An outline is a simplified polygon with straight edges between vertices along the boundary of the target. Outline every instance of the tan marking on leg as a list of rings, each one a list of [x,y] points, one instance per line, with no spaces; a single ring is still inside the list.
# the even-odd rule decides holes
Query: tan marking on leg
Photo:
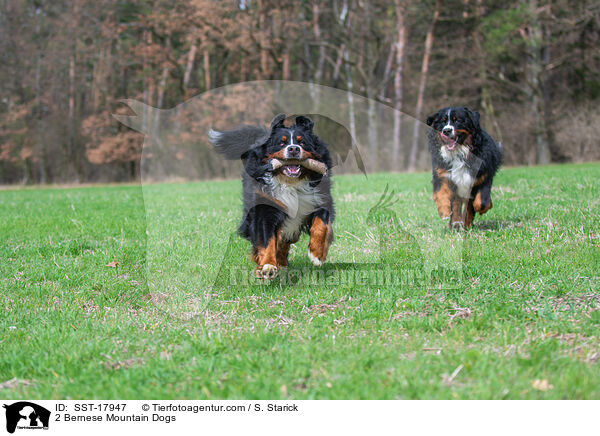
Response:
[[[333,235],[331,224],[325,224],[322,219],[318,217],[314,217],[310,228],[309,257],[312,263],[317,266],[320,266],[326,258]]]
[[[436,205],[440,218],[444,219],[448,219],[451,214],[451,198],[454,196],[446,180],[443,180],[439,190],[433,193],[433,199]]]
[[[465,229],[469,229],[472,224],[474,217],[475,212],[474,209],[473,204],[473,200],[469,200],[468,205],[467,203],[466,209],[465,224],[464,222]]]
[[[488,206],[484,209],[482,209],[481,200],[481,196],[480,192],[478,192],[475,197],[473,204],[474,210],[480,213],[480,214],[484,214],[485,213],[493,207],[492,201],[490,197],[490,201]]]
[[[277,249],[280,236],[280,231],[278,234],[273,236],[268,242],[266,247],[259,246],[254,248],[254,259],[257,264],[256,273],[256,277],[263,279],[270,279],[276,277],[278,273],[277,262]]]
[[[451,201],[452,205],[452,210],[450,224],[451,228],[457,228],[464,227],[465,223],[465,215],[463,212],[463,206],[466,206],[466,201],[455,194]]]
[[[276,255],[277,266],[282,267],[287,267],[288,265],[288,255],[291,243],[281,241],[278,246],[277,252]]]

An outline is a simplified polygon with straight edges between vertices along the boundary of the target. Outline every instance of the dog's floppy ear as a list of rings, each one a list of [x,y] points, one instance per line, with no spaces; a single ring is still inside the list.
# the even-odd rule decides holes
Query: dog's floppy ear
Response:
[[[312,131],[314,124],[314,123],[310,118],[303,116],[299,116],[297,117],[296,118],[296,125],[301,127],[305,129],[305,130]]]
[[[475,128],[475,129],[479,130],[480,128],[479,119],[480,121],[480,116],[479,112],[475,111],[473,111],[465,107],[464,109],[465,109]]]
[[[426,120],[426,124],[429,126],[431,126],[437,117],[439,113],[440,112],[436,112],[436,113],[429,115]]]
[[[271,131],[272,131],[278,128],[283,128],[284,126],[284,121],[286,117],[286,115],[282,113],[280,113],[274,117],[271,123],[271,128],[270,126]]]

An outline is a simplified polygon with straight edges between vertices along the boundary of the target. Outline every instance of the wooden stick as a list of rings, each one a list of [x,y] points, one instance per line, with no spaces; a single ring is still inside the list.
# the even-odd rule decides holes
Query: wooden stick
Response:
[[[270,162],[273,168],[273,170],[275,170],[279,168],[283,165],[281,161],[275,158],[274,158],[270,160]]]
[[[285,163],[287,166],[288,164],[295,165],[300,165],[310,170],[318,173],[323,175],[327,172],[327,168],[325,164],[314,159],[310,159],[300,160],[286,160]],[[279,168],[285,164],[277,159],[274,158],[270,160],[274,170]]]

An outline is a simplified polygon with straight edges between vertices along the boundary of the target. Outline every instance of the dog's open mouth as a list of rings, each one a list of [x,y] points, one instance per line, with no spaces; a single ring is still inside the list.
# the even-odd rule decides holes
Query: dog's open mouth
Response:
[[[443,144],[447,149],[451,151],[455,149],[455,148],[458,144],[458,137],[451,138],[447,136],[440,132],[440,136],[443,142]]]
[[[292,178],[299,177],[301,173],[301,166],[299,165],[284,165],[282,168],[282,172],[287,176]]]

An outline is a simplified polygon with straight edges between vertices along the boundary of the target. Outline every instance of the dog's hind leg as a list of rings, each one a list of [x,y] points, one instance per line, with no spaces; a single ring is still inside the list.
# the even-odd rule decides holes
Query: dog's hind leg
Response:
[[[475,211],[483,214],[493,207],[491,196],[491,181],[488,183],[484,183],[477,192],[473,201],[473,206]]]
[[[472,224],[474,218],[475,212],[472,199],[470,199],[467,204],[466,207],[466,213],[464,225],[466,229],[470,228]]]
[[[277,265],[279,268],[288,266],[288,255],[291,244],[289,242],[279,241],[277,246],[276,259]]]
[[[440,218],[445,219],[449,219],[451,215],[451,201],[453,194],[448,183],[447,176],[447,172],[442,170],[438,170],[434,173],[433,182],[433,198]]]
[[[329,247],[333,238],[333,233],[331,224],[329,221],[329,212],[325,209],[320,209],[314,213],[311,223],[310,232],[310,238],[308,250],[308,257],[315,266],[321,266],[325,260],[328,252]]]

